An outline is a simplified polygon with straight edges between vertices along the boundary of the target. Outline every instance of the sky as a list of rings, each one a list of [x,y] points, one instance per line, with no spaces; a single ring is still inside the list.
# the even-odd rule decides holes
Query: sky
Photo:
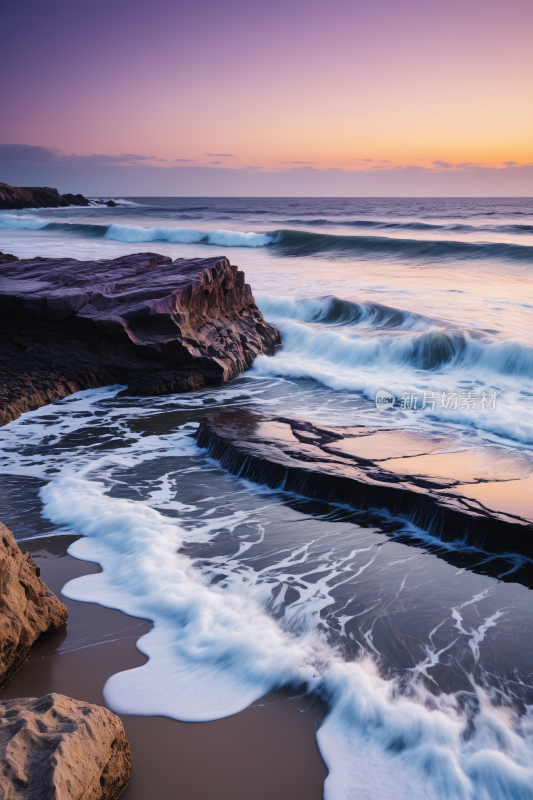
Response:
[[[91,4],[71,0],[28,1],[3,5],[2,18],[4,31],[0,83],[0,181],[20,185],[57,185],[60,191],[176,195],[533,195],[533,91],[533,0],[297,0],[197,0],[187,3],[171,0],[92,0]]]

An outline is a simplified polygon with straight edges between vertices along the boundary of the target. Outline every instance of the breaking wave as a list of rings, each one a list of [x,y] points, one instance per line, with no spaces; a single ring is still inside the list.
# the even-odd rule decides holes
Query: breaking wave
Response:
[[[35,216],[7,214],[0,214],[0,229],[41,229],[131,243],[163,241],[171,243],[194,244],[198,243],[226,247],[268,247],[280,255],[297,257],[318,255],[343,256],[347,257],[362,256],[369,258],[387,256],[412,259],[500,259],[533,263],[533,246],[499,242],[480,243],[439,240],[422,240],[372,236],[333,235],[299,230],[281,229],[263,233],[225,230],[208,230],[180,227],[149,227],[114,224],[107,225],[75,223],[55,223]]]
[[[533,395],[533,347],[518,339],[506,339],[475,329],[459,328],[412,312],[375,303],[357,303],[334,297],[295,297],[258,294],[256,300],[265,317],[282,331],[284,347],[272,358],[259,356],[253,367],[255,374],[313,379],[337,391],[355,391],[373,400],[378,389],[385,387],[399,399],[403,391],[425,391],[438,394],[467,388],[480,394],[497,391],[499,397],[498,408],[473,414],[460,409],[440,411],[437,407],[417,412],[419,421],[422,413],[451,423],[476,427],[500,436],[527,444],[533,443],[533,424],[530,419],[530,400]]]
[[[332,295],[319,297],[276,295],[271,295],[259,292],[255,294],[256,300],[266,318],[276,320],[286,318],[312,323],[321,323],[334,326],[346,326],[363,324],[379,327],[407,330],[425,329],[429,325],[433,325],[434,321],[430,318],[413,312],[392,307],[377,303],[349,301]]]
[[[407,335],[382,334],[378,337],[329,329],[321,326],[300,325],[296,321],[275,319],[266,313],[267,318],[272,321],[283,331],[283,353],[327,363],[351,371],[359,367],[370,367],[381,371],[399,367],[425,371],[460,370],[474,377],[511,377],[533,381],[533,348],[517,340],[504,340],[472,330],[428,330]],[[391,325],[384,319],[384,326],[409,331],[416,327],[416,316],[407,315],[404,324]],[[377,324],[370,318],[368,324]]]

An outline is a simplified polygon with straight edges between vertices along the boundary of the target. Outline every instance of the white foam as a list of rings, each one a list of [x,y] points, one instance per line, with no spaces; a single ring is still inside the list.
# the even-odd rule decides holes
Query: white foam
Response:
[[[401,694],[393,681],[383,679],[370,658],[348,663],[326,641],[320,629],[321,612],[331,601],[327,577],[341,577],[346,565],[357,559],[359,573],[371,565],[373,556],[366,548],[351,551],[341,558],[331,556],[328,576],[308,581],[307,599],[278,622],[267,612],[271,575],[238,568],[238,556],[222,558],[209,569],[201,569],[179,550],[185,543],[209,541],[214,535],[252,524],[257,511],[238,510],[219,516],[191,517],[192,505],[175,501],[169,475],[163,475],[145,501],[135,501],[109,496],[100,476],[112,477],[117,468],[134,468],[162,456],[168,459],[200,455],[186,428],[163,436],[128,433],[127,442],[102,458],[92,448],[53,452],[53,441],[87,423],[78,414],[113,396],[113,389],[88,391],[27,415],[2,430],[21,471],[50,478],[49,469],[58,470],[42,493],[45,513],[52,521],[84,536],[71,546],[72,556],[100,563],[104,571],[73,580],[63,590],[67,596],[84,601],[96,602],[154,622],[154,629],[139,641],[139,648],[150,658],[145,666],[114,675],[105,686],[105,698],[114,710],[131,714],[157,714],[198,722],[238,712],[269,690],[285,684],[305,685],[329,700],[331,711],[318,733],[319,745],[330,772],[325,785],[325,800],[389,799],[408,800],[531,800],[533,783],[533,723],[527,715],[518,723],[507,709],[495,709],[474,685],[481,707],[471,734],[453,696],[434,697],[416,685],[411,698]],[[125,413],[141,416],[168,402],[166,398],[108,409],[107,421],[120,429]],[[289,576],[306,557],[305,548],[289,548],[276,565],[277,576]],[[464,628],[474,654],[496,615],[491,613],[478,628]],[[228,577],[222,584],[212,584],[213,570],[222,568]],[[34,449],[46,440],[47,448],[40,455]],[[183,399],[199,404],[201,393]],[[175,517],[160,513],[158,509],[174,511]],[[17,453],[29,446],[29,456]],[[469,603],[482,600],[479,592]],[[56,414],[57,420],[42,420]]]
[[[125,199],[121,198],[111,198],[108,197],[104,198],[97,198],[102,199],[106,202],[109,200],[113,200],[116,204],[121,206],[136,207],[146,207],[146,204],[144,204]]]
[[[0,214],[0,229],[5,230],[37,230],[42,228],[49,224],[49,221],[35,216],[23,215],[17,215],[12,213],[10,214]]]
[[[104,237],[112,240],[135,243],[139,242],[162,241],[186,244],[198,243],[202,242],[211,245],[230,247],[262,247],[272,242],[272,237],[266,234],[225,230],[205,230],[189,228],[155,227],[148,227],[111,224]]]
[[[289,683],[303,684],[329,698],[332,710],[318,734],[320,749],[330,770],[325,789],[326,800],[351,800],[370,796],[378,798],[449,798],[495,800],[532,797],[533,759],[525,731],[513,732],[509,719],[486,706],[474,740],[464,741],[465,723],[451,697],[410,699],[396,693],[394,683],[382,679],[371,661],[344,663],[326,643],[315,626],[297,634],[287,632],[266,613],[252,584],[238,579],[223,588],[211,585],[179,550],[184,541],[193,541],[246,522],[247,512],[238,512],[225,518],[198,521],[193,531],[142,503],[108,497],[102,484],[90,481],[83,472],[61,476],[42,491],[47,516],[56,523],[66,525],[85,536],[70,547],[71,555],[100,563],[104,571],[73,580],[62,591],[76,600],[101,603],[154,622],[154,629],[139,641],[139,649],[149,657],[147,665],[114,675],[105,686],[106,702],[117,712],[133,714],[158,714],[196,722],[236,713],[273,688]],[[194,445],[174,441],[174,450],[182,454]],[[132,465],[133,459],[114,456],[115,464]],[[100,470],[106,466],[103,458],[91,467]]]
[[[386,424],[419,424],[431,418],[442,422],[480,430],[526,444],[533,444],[533,416],[529,394],[523,390],[533,391],[533,348],[514,340],[476,339],[465,334],[457,351],[450,361],[434,369],[422,369],[417,362],[420,358],[419,339],[432,334],[427,332],[423,334],[403,333],[399,335],[380,332],[378,337],[374,331],[349,329],[300,322],[290,319],[270,319],[283,333],[283,347],[272,359],[260,354],[254,363],[253,371],[260,376],[277,375],[293,378],[312,378],[333,389],[362,393],[372,402],[378,390],[384,388],[393,393],[398,401],[404,392],[420,392],[418,410],[404,412],[396,419],[388,412]],[[497,393],[498,400],[496,409],[474,410],[440,408],[440,404],[420,410],[422,392],[426,391],[437,396],[447,392],[456,392],[469,388],[479,393]]]

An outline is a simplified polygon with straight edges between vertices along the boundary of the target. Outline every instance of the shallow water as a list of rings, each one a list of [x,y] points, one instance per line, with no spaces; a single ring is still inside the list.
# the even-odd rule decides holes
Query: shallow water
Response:
[[[113,607],[155,623],[138,645],[149,658],[147,665],[112,676],[104,691],[109,707],[130,714],[162,714],[184,720],[207,720],[237,712],[271,690],[288,684],[322,695],[332,709],[317,737],[330,772],[324,788],[327,800],[364,797],[533,798],[533,600],[532,562],[515,554],[497,557],[456,544],[446,547],[399,520],[303,500],[255,486],[226,474],[199,449],[191,435],[206,409],[231,406],[302,416],[322,424],[363,424],[433,432],[471,451],[498,443],[518,458],[533,445],[533,350],[531,265],[533,212],[532,201],[164,200],[154,205],[12,213],[20,225],[53,220],[54,227],[9,229],[3,215],[0,249],[19,255],[107,257],[146,248],[178,257],[223,253],[244,269],[265,316],[283,329],[284,347],[273,359],[259,358],[253,370],[220,389],[162,398],[116,399],[117,388],[86,391],[25,416],[2,430],[0,469],[23,496],[26,477],[40,478],[45,530],[83,534],[70,548],[71,555],[100,563],[104,571],[71,581],[64,589],[66,596]],[[218,247],[174,233],[157,242],[151,229],[177,229],[186,214],[194,230],[252,232],[272,242],[230,237],[216,236]],[[401,393],[457,394],[457,408],[399,408]],[[291,229],[320,235],[323,228],[338,237],[367,237],[366,242],[306,239],[301,233],[276,239],[272,231]],[[373,402],[378,387],[394,393],[396,408],[380,413]],[[78,226],[126,225],[111,237]],[[465,392],[475,393],[478,408],[459,407]],[[479,408],[482,395],[497,394],[495,408]]]

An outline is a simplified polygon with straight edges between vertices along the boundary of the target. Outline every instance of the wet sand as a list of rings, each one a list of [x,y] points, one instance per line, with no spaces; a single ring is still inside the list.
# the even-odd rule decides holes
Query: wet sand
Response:
[[[215,797],[221,800],[320,800],[327,771],[316,744],[316,732],[326,713],[325,704],[312,699],[291,697],[288,693],[278,692],[261,699],[239,714],[207,723],[184,723],[161,717],[121,716],[133,753],[133,768],[129,786],[122,796],[125,800],[211,800]],[[107,679],[116,672],[146,663],[146,657],[136,649],[136,640],[150,629],[151,622],[130,617],[119,611],[66,599],[60,593],[62,586],[71,578],[101,570],[98,565],[73,559],[65,550],[76,537],[60,535],[19,542],[22,549],[31,551],[46,583],[65,603],[69,610],[68,630],[36,648],[29,659],[0,695],[0,700],[57,693],[104,705],[102,690]]]

